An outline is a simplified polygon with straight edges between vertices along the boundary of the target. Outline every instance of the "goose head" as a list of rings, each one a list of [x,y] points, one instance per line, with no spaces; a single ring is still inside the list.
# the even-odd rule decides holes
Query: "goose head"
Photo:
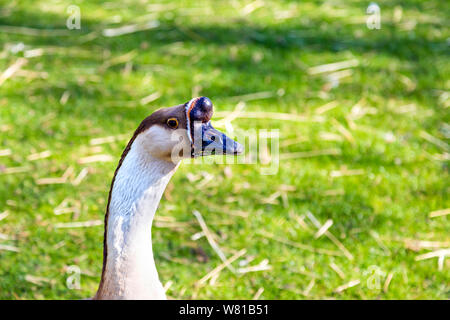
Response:
[[[230,138],[223,133],[212,127],[211,120],[213,113],[213,105],[210,99],[206,97],[198,97],[190,100],[184,104],[172,107],[159,109],[143,120],[134,134],[133,143],[139,145],[143,151],[154,158],[170,161],[175,163],[184,158],[190,158],[217,154],[228,155],[240,155],[243,151],[243,146]]]

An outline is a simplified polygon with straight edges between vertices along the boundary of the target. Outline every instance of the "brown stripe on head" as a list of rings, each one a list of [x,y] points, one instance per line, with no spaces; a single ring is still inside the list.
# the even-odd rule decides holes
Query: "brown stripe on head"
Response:
[[[167,122],[170,119],[176,119],[178,122],[178,128],[187,128],[187,123],[185,109],[185,105],[179,105],[177,106],[160,109],[154,112],[149,116],[143,120],[137,129],[134,134],[134,138],[139,134],[148,129],[154,125],[159,125],[165,127],[168,125]]]

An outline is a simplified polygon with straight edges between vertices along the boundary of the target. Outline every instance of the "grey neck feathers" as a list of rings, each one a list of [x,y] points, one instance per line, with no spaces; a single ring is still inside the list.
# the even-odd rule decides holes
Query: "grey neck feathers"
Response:
[[[139,145],[135,142],[125,157],[121,166],[116,174],[115,181],[111,193],[107,226],[107,256],[103,282],[100,286],[97,298],[102,299],[165,299],[165,294],[158,276],[153,256],[151,232],[152,221],[163,193],[170,179],[179,165],[170,162],[153,158],[144,150],[140,150]]]

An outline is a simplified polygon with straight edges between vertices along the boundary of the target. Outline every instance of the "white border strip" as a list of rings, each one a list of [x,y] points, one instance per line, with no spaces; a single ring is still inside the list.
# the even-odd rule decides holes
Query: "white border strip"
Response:
[[[192,145],[193,142],[191,134],[190,122],[190,118],[188,112],[193,102],[197,100],[199,98],[193,98],[187,103],[185,108],[187,124],[187,131],[189,139]]]

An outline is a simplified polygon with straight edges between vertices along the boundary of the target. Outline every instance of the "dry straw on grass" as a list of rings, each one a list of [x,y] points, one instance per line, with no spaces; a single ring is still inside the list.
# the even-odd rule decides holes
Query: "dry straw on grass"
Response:
[[[341,279],[345,279],[345,275],[343,271],[342,271],[340,267],[333,262],[332,262],[329,264],[332,269],[336,272]]]
[[[141,99],[140,102],[141,105],[145,105],[150,103],[160,98],[161,97],[161,93],[157,92],[155,92]]]
[[[0,75],[0,86],[7,80],[10,78],[22,68],[28,61],[28,60],[23,58],[19,58],[11,65],[1,74]],[[1,26],[0,29],[1,31]]]
[[[8,156],[12,155],[12,151],[9,149],[2,149],[4,150],[0,150],[0,157],[3,156]]]
[[[114,159],[111,155],[107,154],[98,154],[100,155],[96,155],[80,158],[78,161],[79,164],[86,164],[100,162],[110,162],[114,160]]]
[[[253,300],[259,300],[259,299],[264,291],[264,288],[262,287],[258,289],[254,295],[252,299]]]
[[[348,176],[362,175],[366,173],[365,172],[364,169],[351,169],[343,168],[340,170],[332,170],[330,173],[330,177],[333,178]]]
[[[50,283],[50,284],[54,284],[57,282],[53,279],[49,279],[44,277],[35,276],[27,274],[25,277],[25,280],[33,284],[41,286]]]
[[[103,221],[101,220],[91,220],[89,221],[83,221],[64,223],[58,223],[53,226],[56,228],[81,228],[97,226],[103,225]]]
[[[224,268],[228,268],[231,264],[233,262],[242,256],[246,253],[246,249],[242,249],[221,264],[212,270],[197,282],[196,286],[200,286],[204,284],[212,277],[221,272]]]
[[[386,293],[387,293],[391,282],[393,278],[394,274],[393,272],[390,272],[387,277],[384,284],[383,288],[383,292]]]
[[[360,280],[358,279],[354,280],[353,280],[336,288],[334,291],[336,293],[341,293],[346,290],[353,287],[358,285],[360,284]]]
[[[1,221],[6,218],[9,214],[9,211],[5,211],[1,213],[0,214],[0,221]]]
[[[11,174],[23,173],[31,171],[31,168],[26,166],[22,166],[18,167],[11,167],[3,169],[0,166],[0,175],[2,174],[6,175]]]
[[[99,145],[107,143],[111,143],[127,139],[128,138],[130,138],[129,134],[120,134],[122,135],[110,136],[98,138],[94,138],[90,140],[90,145]]]
[[[429,216],[430,218],[439,217],[443,216],[448,215],[450,214],[450,208],[445,208],[447,209],[443,209],[430,212]]]
[[[348,60],[327,64],[321,65],[313,67],[312,67],[307,70],[308,74],[313,75],[322,74],[320,73],[334,72],[339,70],[346,69],[358,66],[360,62],[356,59],[350,59],[352,60]]]
[[[10,245],[2,244],[0,244],[0,252],[1,250],[14,252],[18,252],[21,250],[18,247]]]
[[[29,161],[34,161],[47,158],[51,156],[52,154],[53,153],[49,150],[47,150],[42,152],[36,153],[34,153],[28,156],[27,159]]]
[[[133,33],[141,31],[149,30],[157,28],[160,24],[158,20],[151,20],[141,24],[134,24],[126,25],[115,28],[110,28],[104,29],[101,34],[105,37],[116,37]]]
[[[257,265],[246,267],[240,268],[236,271],[239,273],[243,274],[251,272],[255,272],[262,271],[271,270],[272,268],[269,264],[269,260],[267,259],[265,259],[262,261]]]
[[[80,172],[72,182],[72,183],[74,186],[78,186],[87,176],[89,173],[89,168],[83,168]]]
[[[227,261],[225,254],[223,252],[219,246],[216,242],[211,232],[207,226],[200,212],[194,209],[193,213],[197,220],[210,245],[217,254],[219,257],[223,262]],[[235,272],[234,268],[229,264],[225,265],[230,271]]]
[[[353,260],[354,258],[353,256],[345,247],[332,233],[327,230],[323,233],[343,252],[343,253],[349,260]],[[307,211],[307,216],[316,228],[320,229],[322,226],[320,223],[310,211]]]

